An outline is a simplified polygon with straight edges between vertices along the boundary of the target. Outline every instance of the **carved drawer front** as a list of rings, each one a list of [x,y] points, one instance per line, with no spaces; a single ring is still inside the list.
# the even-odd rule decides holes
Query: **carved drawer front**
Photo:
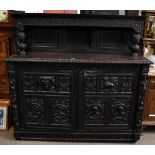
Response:
[[[9,48],[8,50],[9,44],[9,43],[8,39],[1,39],[0,42],[0,57],[4,57],[8,56]]]
[[[130,97],[111,97],[111,98],[104,96],[90,96],[84,98],[80,105],[81,105],[81,111],[79,112],[80,128],[83,129],[110,129],[108,130],[116,128],[117,129],[127,129],[130,127],[131,123],[131,117],[133,117],[131,114],[131,106],[132,102]]]
[[[7,75],[7,66],[3,59],[0,58],[0,75]]]
[[[96,71],[85,71],[83,76],[84,80],[84,92],[87,93],[122,93],[132,93],[133,78],[133,74],[123,73],[107,73]]]
[[[24,128],[31,128],[35,129],[47,127],[48,128],[61,130],[62,129],[72,129],[72,120],[73,116],[72,107],[71,103],[70,98],[66,97],[58,96],[60,97],[48,96],[24,96],[25,101],[23,105],[23,119],[22,121]]]
[[[40,93],[40,92],[57,93],[69,93],[71,92],[72,82],[72,74],[70,73],[63,73],[60,72],[56,73],[48,73],[50,74],[44,73],[23,73],[22,77],[23,81],[22,85],[23,85],[24,92],[36,92]]]

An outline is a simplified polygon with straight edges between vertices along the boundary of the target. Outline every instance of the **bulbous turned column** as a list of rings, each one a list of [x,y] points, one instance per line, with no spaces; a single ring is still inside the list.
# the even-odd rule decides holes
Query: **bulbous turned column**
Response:
[[[24,26],[22,22],[20,21],[18,21],[17,26],[17,31],[16,36],[17,34],[16,39],[16,43],[17,53],[23,55],[27,54],[26,53],[26,45],[25,41],[26,35],[25,36]]]

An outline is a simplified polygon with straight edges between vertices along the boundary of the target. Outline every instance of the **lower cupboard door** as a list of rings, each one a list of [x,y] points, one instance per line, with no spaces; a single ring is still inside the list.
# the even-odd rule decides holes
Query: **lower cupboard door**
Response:
[[[80,105],[82,105],[81,108],[79,118],[80,122],[79,124],[79,128],[82,130],[98,130],[96,131],[103,130],[108,130],[108,132],[111,130],[115,130],[120,131],[120,129],[123,129],[132,130],[133,126],[133,122],[132,122],[134,117],[133,112],[132,99],[129,97],[114,97],[108,98],[110,97],[96,96],[88,96],[84,98]]]
[[[21,113],[22,119],[22,125],[24,129],[39,130],[49,130],[50,128],[50,131],[68,130],[72,130],[73,128],[73,117],[74,119],[73,112],[73,108],[72,103],[69,97],[67,96],[42,96],[38,96],[32,95],[34,96],[29,95],[25,95],[24,98],[24,103],[21,108],[22,108],[22,115]]]

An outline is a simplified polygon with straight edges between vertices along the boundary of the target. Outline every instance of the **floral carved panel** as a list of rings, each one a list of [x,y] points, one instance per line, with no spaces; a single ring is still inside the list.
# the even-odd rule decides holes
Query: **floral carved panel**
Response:
[[[29,90],[34,90],[35,88],[35,80],[34,75],[32,75],[24,74],[23,77],[23,83],[24,91]]]
[[[57,98],[53,99],[55,98],[52,99],[51,97],[49,104],[49,122],[51,126],[55,125],[62,126],[62,125],[67,126],[69,127],[71,123],[70,120],[71,122],[70,118],[71,120],[71,113],[70,100],[67,98],[60,98],[62,99]]]
[[[25,99],[24,110],[23,108],[24,112],[25,124],[28,125],[35,125],[40,126],[45,125],[45,104],[43,99],[42,98],[34,97],[30,98],[32,97],[28,97]]]
[[[57,82],[58,87],[58,91],[63,92],[69,92],[71,89],[71,77],[69,76],[58,76],[58,84]]]
[[[84,111],[84,121],[85,123],[83,124],[88,125],[92,124],[95,125],[100,125],[98,124],[102,125],[101,124],[103,125],[104,123],[105,107],[105,99],[86,98],[85,102]]]
[[[111,106],[111,119],[110,124],[127,124],[129,123],[129,119],[130,107],[131,106],[130,103],[130,99],[128,98],[124,99],[126,98],[112,98],[111,100],[110,98]]]

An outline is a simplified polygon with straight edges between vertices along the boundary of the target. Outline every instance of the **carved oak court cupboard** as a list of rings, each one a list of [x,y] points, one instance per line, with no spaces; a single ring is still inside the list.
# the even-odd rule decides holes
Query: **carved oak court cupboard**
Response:
[[[14,14],[15,35],[14,36],[16,47],[16,55],[10,57],[6,59],[9,67],[10,91],[12,102],[12,109],[14,132],[16,139],[48,140],[67,141],[137,141],[140,137],[141,120],[143,109],[143,103],[147,78],[147,74],[150,61],[142,57],[142,41],[144,17],[113,16],[93,15],[63,15],[41,14]]]

